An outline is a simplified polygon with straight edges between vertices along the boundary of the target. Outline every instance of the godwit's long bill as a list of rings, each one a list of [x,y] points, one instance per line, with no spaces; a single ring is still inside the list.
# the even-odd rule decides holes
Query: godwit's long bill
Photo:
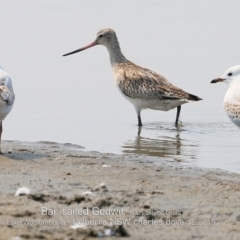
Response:
[[[15,98],[15,94],[14,94],[12,85],[12,81],[8,74],[0,67],[0,154],[2,153],[1,150],[1,137],[3,128],[2,123],[2,122],[12,109],[14,102]]]
[[[126,59],[121,51],[117,36],[114,30],[107,28],[99,31],[95,41],[86,46],[64,55],[65,56],[79,52],[97,45],[102,45],[106,47],[109,53],[111,65],[113,69],[115,82],[122,95],[134,105],[138,118],[138,126],[142,126],[141,115],[141,110],[149,108],[149,109],[166,111],[177,107],[177,112],[175,124],[177,127],[182,104],[193,101],[198,101],[203,99],[188,93],[173,85],[164,77],[148,69],[141,67]]]
[[[229,87],[224,98],[223,104],[224,108],[225,111],[227,115],[234,124],[240,128],[240,65],[237,65],[230,68],[219,78],[214,79],[210,82],[213,83],[223,82],[228,83]]]

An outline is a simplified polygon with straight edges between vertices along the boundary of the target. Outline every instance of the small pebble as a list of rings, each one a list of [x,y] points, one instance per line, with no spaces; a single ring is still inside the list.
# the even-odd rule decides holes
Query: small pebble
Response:
[[[82,223],[77,223],[71,226],[70,227],[70,228],[75,230],[76,229],[83,228],[81,229],[86,229],[87,227],[88,226]]]
[[[105,183],[101,183],[100,186],[102,188],[106,188],[106,184]]]
[[[111,166],[109,165],[104,164],[104,165],[101,166],[105,168],[107,168]]]
[[[30,189],[26,187],[21,187],[23,188],[20,188],[16,191],[15,196],[29,195],[30,193]]]
[[[92,192],[90,191],[86,191],[82,193],[82,195],[93,196],[94,196],[96,195]]]

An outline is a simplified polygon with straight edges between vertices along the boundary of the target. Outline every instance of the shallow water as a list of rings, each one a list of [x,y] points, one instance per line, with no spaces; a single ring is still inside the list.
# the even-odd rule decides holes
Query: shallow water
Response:
[[[229,2],[222,0],[209,2],[205,1],[130,1],[74,1],[62,2],[55,0],[33,2],[28,0],[19,1],[15,0],[1,4],[1,64],[12,77],[16,94],[16,102],[13,110],[4,123],[3,139],[13,139],[27,141],[39,141],[44,140],[60,142],[68,142],[83,145],[88,150],[118,153],[130,153],[157,157],[160,162],[164,159],[201,167],[218,168],[236,172],[240,172],[239,147],[239,130],[229,121],[222,108],[222,101],[227,88],[224,84],[210,84],[211,79],[221,76],[228,67],[239,64],[239,28],[240,16],[238,11],[240,4],[237,0]],[[147,110],[142,113],[143,127],[139,133],[136,115],[133,108],[118,92],[114,84],[107,51],[102,47],[96,47],[72,56],[62,57],[63,54],[81,47],[94,40],[97,31],[105,27],[110,27],[116,30],[124,54],[127,58],[140,65],[149,68],[166,76],[171,82],[189,92],[200,96],[204,101],[183,105],[181,115],[182,126],[177,129],[173,126],[176,110],[163,112]]]
[[[122,147],[122,153],[128,153],[141,154],[155,157],[169,161],[182,162],[180,163],[194,165],[201,167],[218,168],[236,172],[240,172],[239,161],[237,157],[239,144],[235,142],[238,136],[238,129],[230,123],[189,123],[185,122],[180,127],[176,128],[168,123],[161,123],[161,125],[154,124],[149,124],[136,135],[135,139],[125,142]],[[153,137],[144,137],[150,135]]]

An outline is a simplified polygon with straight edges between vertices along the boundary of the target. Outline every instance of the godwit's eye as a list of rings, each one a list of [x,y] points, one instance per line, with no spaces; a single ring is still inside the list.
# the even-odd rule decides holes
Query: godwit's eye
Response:
[[[103,37],[102,33],[100,36],[99,34],[99,38],[102,38]]]
[[[228,76],[232,76],[232,73],[228,73]]]

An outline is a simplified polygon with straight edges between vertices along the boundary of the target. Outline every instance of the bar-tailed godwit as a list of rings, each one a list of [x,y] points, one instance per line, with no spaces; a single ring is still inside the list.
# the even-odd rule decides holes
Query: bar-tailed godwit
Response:
[[[111,29],[107,28],[99,31],[94,42],[91,43],[86,46],[64,55],[65,56],[76,53],[91,47],[98,45],[102,45],[106,47],[109,53],[111,65],[113,69],[115,82],[122,95],[133,104],[137,114],[138,120],[138,126],[142,126],[141,115],[141,110],[149,108],[149,109],[166,111],[177,107],[177,112],[175,124],[177,127],[182,104],[193,101],[198,101],[203,99],[188,93],[170,83],[166,78],[148,69],[141,67],[126,59],[121,50],[115,31]]]
[[[210,83],[224,82],[228,84],[229,86],[228,90],[224,98],[223,104],[225,112],[232,122],[240,128],[240,65],[237,65],[230,68],[219,78],[213,79]]]
[[[4,119],[9,113],[12,110],[15,98],[15,94],[14,94],[12,85],[12,81],[8,74],[0,67],[0,154],[2,153],[1,150],[1,137],[3,128],[2,123],[2,122]]]

